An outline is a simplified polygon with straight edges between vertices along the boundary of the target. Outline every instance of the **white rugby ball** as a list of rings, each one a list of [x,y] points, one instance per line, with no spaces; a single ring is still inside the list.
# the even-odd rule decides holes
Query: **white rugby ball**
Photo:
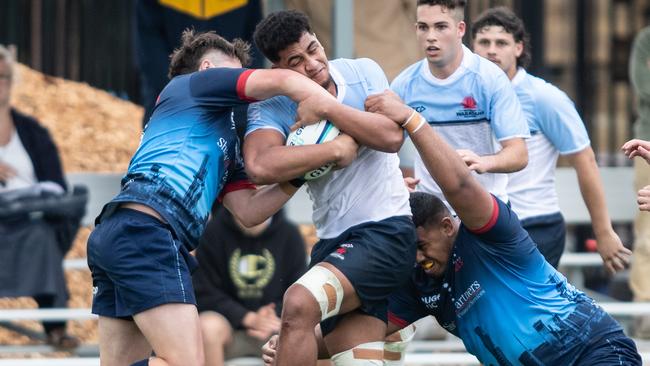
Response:
[[[318,123],[298,128],[298,129],[290,133],[286,141],[286,146],[298,146],[323,143],[334,140],[340,133],[339,129],[330,122],[326,120],[323,120]],[[311,180],[319,178],[329,172],[333,167],[335,163],[329,163],[319,168],[308,172],[302,177],[306,180]]]

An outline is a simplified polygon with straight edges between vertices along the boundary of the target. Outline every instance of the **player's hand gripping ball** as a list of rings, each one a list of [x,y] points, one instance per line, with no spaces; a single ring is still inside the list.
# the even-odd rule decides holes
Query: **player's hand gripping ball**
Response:
[[[315,124],[301,127],[290,133],[286,141],[286,146],[298,146],[325,143],[334,140],[340,133],[339,129],[330,122],[326,120],[323,120]],[[306,180],[311,180],[319,178],[329,173],[334,166],[334,163],[329,163],[319,168],[305,173],[303,177]]]

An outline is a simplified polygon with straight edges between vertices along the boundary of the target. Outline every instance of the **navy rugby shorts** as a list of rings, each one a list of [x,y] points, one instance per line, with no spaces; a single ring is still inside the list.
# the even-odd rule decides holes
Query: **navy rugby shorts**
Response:
[[[407,281],[415,263],[416,249],[416,231],[410,216],[395,216],[376,222],[368,222],[351,227],[336,238],[320,240],[314,247],[311,254],[310,266],[323,262],[330,263],[343,273],[354,287],[361,302],[361,311],[385,322],[387,321],[387,300],[390,294]],[[336,316],[327,319],[320,324],[324,336],[333,330],[340,317]]]
[[[190,255],[184,245],[176,239],[170,227],[152,216],[135,210],[120,208],[95,227],[88,240],[88,264],[92,273],[93,287],[93,297],[92,312],[98,315],[117,318],[129,318],[138,313],[167,303],[181,303],[196,304],[191,279],[191,273],[197,266],[196,259]]]

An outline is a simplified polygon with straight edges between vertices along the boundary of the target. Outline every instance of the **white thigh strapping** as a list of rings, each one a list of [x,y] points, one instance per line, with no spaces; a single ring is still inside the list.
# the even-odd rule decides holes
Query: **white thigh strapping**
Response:
[[[315,265],[295,282],[306,288],[314,297],[318,303],[321,311],[321,321],[338,314],[342,303],[344,292],[341,284],[338,278],[328,269],[322,266]]]

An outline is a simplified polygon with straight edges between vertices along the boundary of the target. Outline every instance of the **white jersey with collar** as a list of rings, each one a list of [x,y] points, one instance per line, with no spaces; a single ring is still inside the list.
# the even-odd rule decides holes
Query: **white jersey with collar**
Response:
[[[518,100],[505,73],[490,61],[482,58],[463,46],[463,59],[458,69],[446,79],[437,79],[431,73],[428,66],[428,61],[424,59],[406,69],[393,81],[391,88],[411,107],[423,115],[431,126],[455,149],[468,149],[480,155],[492,155],[501,150],[500,141],[516,138],[529,138],[529,131]],[[485,188],[505,202],[509,202],[506,191],[507,181],[507,174],[486,173],[487,174],[474,174]],[[421,158],[417,155],[414,166],[416,177],[421,179],[419,189],[436,195],[444,200],[440,189],[428,173]]]
[[[527,167],[521,171],[510,174],[507,189],[512,208],[522,220],[530,218],[548,215],[560,212],[557,195],[555,188],[555,172],[558,156],[579,152],[590,146],[590,141],[583,122],[575,108],[574,104],[564,92],[542,79],[529,74],[521,67],[511,82],[513,86],[526,116],[531,134],[531,138],[526,141],[529,153],[529,161]]]
[[[396,153],[384,153],[363,146],[359,148],[358,156],[347,168],[335,171],[321,178],[308,182],[308,191],[313,203],[313,219],[319,239],[335,238],[350,227],[366,222],[379,221],[390,217],[410,215],[409,194],[403,182],[403,178],[399,166],[399,159]],[[382,69],[371,59],[337,59],[329,62],[329,70],[337,88],[337,98],[339,102],[364,111],[364,102],[369,95],[379,93],[388,89],[388,83]],[[251,104],[248,113],[247,134],[259,129],[274,129],[286,137],[295,118],[296,104],[287,97],[282,96]]]

